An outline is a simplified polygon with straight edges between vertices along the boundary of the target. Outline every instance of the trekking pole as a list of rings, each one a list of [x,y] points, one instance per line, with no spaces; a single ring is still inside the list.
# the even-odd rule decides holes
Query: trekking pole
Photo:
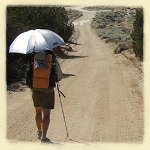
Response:
[[[60,94],[62,94],[63,97],[66,98],[62,91],[59,90],[61,89],[56,88]]]
[[[61,107],[64,120],[65,124],[66,131],[67,133],[67,137],[69,137],[69,135],[66,122],[65,117],[64,111],[63,108],[60,94],[61,92],[60,93],[58,82],[57,84],[57,88],[59,96]]]
[[[70,138],[69,137],[69,133],[67,128],[66,119],[65,121],[65,116],[62,103],[61,100],[60,92],[64,97],[65,99],[65,95],[59,90],[59,86],[57,82],[57,88],[60,100],[60,102],[62,110],[64,120],[65,124],[65,125],[67,136],[69,139],[70,140],[74,142],[81,143]]]

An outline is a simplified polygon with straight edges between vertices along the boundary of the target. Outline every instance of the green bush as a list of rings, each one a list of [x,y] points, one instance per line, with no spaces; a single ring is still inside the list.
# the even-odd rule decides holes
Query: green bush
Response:
[[[143,9],[141,8],[137,8],[136,11],[135,22],[134,20],[133,27],[133,31],[131,35],[131,36],[133,43],[133,49],[137,58],[138,57],[141,59],[143,59]]]
[[[7,84],[11,83],[12,82],[20,80],[25,77],[26,70],[27,66],[27,63],[29,59],[29,55],[15,54],[10,54],[8,53],[9,47],[10,45],[13,41],[19,34],[28,30],[40,28],[38,29],[48,29],[53,31],[59,34],[65,41],[66,42],[68,41],[73,32],[74,28],[72,23],[69,23],[67,12],[64,7],[56,6],[51,6],[47,7],[41,6],[34,7],[30,6],[8,6],[7,9],[7,18],[6,39],[6,45],[7,51],[6,49],[7,65]]]

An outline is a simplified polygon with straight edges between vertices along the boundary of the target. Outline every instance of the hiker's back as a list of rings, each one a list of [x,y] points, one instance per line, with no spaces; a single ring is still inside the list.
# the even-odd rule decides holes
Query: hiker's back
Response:
[[[26,82],[28,86],[32,89],[37,90],[47,90],[51,88],[51,87],[55,87],[55,84],[57,80],[56,65],[56,58],[54,54],[49,52],[50,53],[42,52],[37,52],[39,53],[34,53],[30,62],[30,66],[28,72],[27,70],[27,75]]]

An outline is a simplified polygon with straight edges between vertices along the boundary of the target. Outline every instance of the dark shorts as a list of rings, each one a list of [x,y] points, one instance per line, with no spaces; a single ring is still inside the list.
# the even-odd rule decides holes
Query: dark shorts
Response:
[[[32,90],[32,96],[33,102],[35,107],[42,107],[48,109],[54,109],[55,100],[55,96],[54,89],[53,89],[49,91],[40,91]]]

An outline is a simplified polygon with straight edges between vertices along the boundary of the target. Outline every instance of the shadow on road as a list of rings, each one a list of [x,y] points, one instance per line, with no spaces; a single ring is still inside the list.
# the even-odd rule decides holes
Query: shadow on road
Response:
[[[83,45],[72,41],[68,41],[69,44],[81,45]]]
[[[54,48],[54,52],[57,57],[63,59],[69,59],[82,58],[89,57],[87,56],[82,56],[74,55],[70,55],[70,53],[74,52],[78,52],[74,50],[73,49],[70,45],[71,44],[66,44],[60,47]],[[69,43],[79,45],[83,45],[81,44],[70,41]]]
[[[67,74],[63,73],[63,78],[67,78],[72,76],[76,76],[77,75],[71,74]]]
[[[48,142],[41,142],[41,144],[48,144],[57,145],[61,145],[61,143],[59,143],[50,141]]]
[[[69,59],[82,58],[88,57],[89,56],[84,56],[70,55],[67,53],[72,52],[76,52],[69,46],[64,46],[66,47],[56,48],[55,48],[54,52],[57,57],[64,59]]]
[[[16,92],[25,91],[26,88],[28,88],[26,84],[25,85],[25,81],[20,81],[16,83],[13,83],[7,86],[7,90],[10,91]]]

